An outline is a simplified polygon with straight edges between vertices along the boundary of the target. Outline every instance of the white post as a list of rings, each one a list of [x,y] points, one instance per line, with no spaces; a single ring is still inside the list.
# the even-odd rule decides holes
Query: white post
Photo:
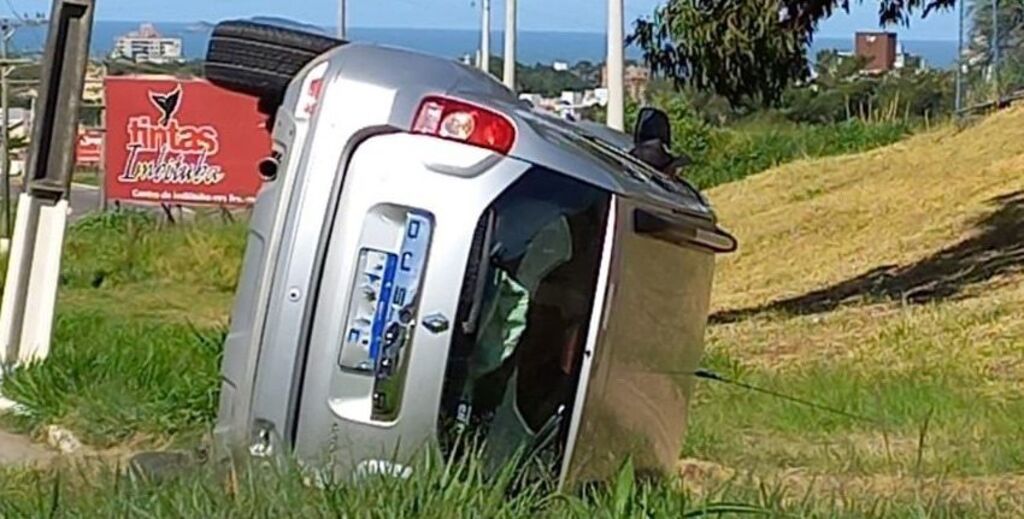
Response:
[[[347,33],[346,0],[339,0],[338,11],[338,23],[337,34],[338,38],[343,40],[346,39]]]
[[[0,313],[0,365],[25,365],[45,359],[49,354],[59,277],[62,245],[67,222],[68,204],[67,200],[49,201],[25,193],[19,197],[18,213],[10,252],[8,270]]]
[[[490,43],[491,21],[491,0],[482,0],[482,29],[481,38],[480,61],[479,66],[485,72],[490,72]]]
[[[607,111],[607,123],[609,127],[622,131],[625,125],[624,116],[625,93],[624,88],[624,15],[623,0],[609,0],[608,9],[608,42],[606,70],[609,95]]]
[[[22,194],[19,199],[14,229],[9,249],[7,271],[0,310],[0,366],[11,366],[18,360],[22,325],[25,310],[24,303],[27,298],[31,256],[25,252],[34,249],[34,236],[30,236],[30,231],[36,228],[38,213],[29,194]]]
[[[66,199],[54,202],[38,200],[33,198],[32,203],[39,203],[39,211],[37,232],[26,301],[27,314],[23,323],[18,354],[18,364],[25,365],[47,359],[50,349],[60,271],[61,256],[69,209],[69,204]]]
[[[504,83],[508,88],[514,91],[516,90],[516,71],[517,19],[517,0],[506,0],[506,17],[504,47],[504,71],[503,75]]]

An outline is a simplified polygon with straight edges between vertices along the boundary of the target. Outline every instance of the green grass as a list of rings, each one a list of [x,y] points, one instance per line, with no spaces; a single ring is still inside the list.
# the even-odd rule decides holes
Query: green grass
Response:
[[[706,148],[695,155],[696,163],[684,171],[684,176],[704,189],[735,181],[785,163],[800,159],[832,156],[865,151],[891,144],[905,138],[911,131],[910,125],[903,123],[872,123],[852,120],[844,123],[821,125],[798,124],[782,121],[753,121],[722,129],[712,130],[707,139]]]
[[[656,93],[650,101],[652,105],[662,109],[668,114],[673,130],[673,150],[679,154],[686,154],[694,163],[683,171],[683,176],[704,189],[739,180],[782,164],[802,159],[857,153],[885,146],[904,139],[916,128],[910,121],[891,120],[869,121],[854,119],[839,123],[819,124],[794,123],[778,112],[764,111],[724,126],[714,126],[704,121],[685,96],[677,94]],[[627,129],[635,125],[638,106],[630,104],[627,111]]]
[[[54,423],[77,432],[86,443],[98,447],[108,447],[139,437],[164,438],[197,432],[208,426],[216,412],[222,334],[215,330],[199,330],[184,324],[123,320],[98,311],[71,311],[62,313],[57,320],[53,352],[46,362],[17,370],[3,381],[4,395],[23,404],[27,414],[13,417],[13,423],[23,430],[38,433],[41,428]]]
[[[732,387],[700,382],[683,456],[709,461],[727,470],[728,478],[695,475],[683,482],[640,484],[628,472],[607,489],[554,495],[541,486],[529,486],[509,495],[510,481],[487,478],[472,461],[454,465],[432,460],[408,482],[379,481],[314,489],[294,470],[244,472],[226,480],[204,466],[171,481],[152,482],[125,475],[112,466],[0,471],[0,516],[42,516],[83,517],[129,515],[159,517],[341,516],[376,517],[679,517],[730,502],[761,509],[777,516],[840,517],[942,517],[1012,515],[1022,509],[1020,499],[1001,500],[985,478],[1015,471],[1024,459],[1017,432],[1024,418],[1024,402],[979,390],[971,363],[952,355],[933,356],[933,341],[942,341],[946,348],[962,348],[960,334],[999,324],[1009,312],[987,307],[975,311],[937,308],[874,323],[871,334],[859,334],[866,353],[843,361],[825,358],[778,365],[760,363],[748,345],[778,342],[789,334],[809,334],[827,340],[866,321],[832,316],[825,324],[775,315],[736,325],[713,327],[706,366],[730,377],[871,418],[871,422],[845,418]],[[192,445],[210,427],[216,411],[220,345],[244,233],[242,226],[207,220],[169,227],[137,213],[90,218],[72,229],[66,250],[53,356],[44,364],[18,370],[4,380],[4,393],[25,404],[28,414],[9,419],[7,424],[36,435],[50,423],[68,427],[93,447],[156,446],[172,443]],[[904,364],[891,363],[881,351],[893,349]]]
[[[405,480],[371,476],[356,483],[331,479],[318,486],[308,485],[301,471],[290,464],[261,466],[241,471],[200,468],[155,480],[130,475],[108,467],[81,467],[47,471],[0,470],[0,517],[295,517],[440,518],[463,517],[513,518],[551,517],[556,518],[710,517],[940,517],[991,516],[1013,510],[1012,502],[963,502],[926,494],[904,503],[892,503],[866,496],[851,501],[849,493],[822,500],[788,492],[783,486],[740,478],[699,497],[676,482],[639,482],[627,461],[615,479],[606,485],[562,493],[551,492],[546,482],[524,482],[508,469],[487,476],[475,459],[442,461],[430,456],[417,465],[413,476]]]
[[[103,177],[97,169],[91,168],[80,168],[75,171],[73,175],[73,180],[75,183],[97,187],[101,185]]]
[[[1024,400],[1006,399],[984,393],[973,378],[961,377],[941,366],[912,373],[891,372],[880,366],[865,366],[859,363],[833,362],[791,369],[740,368],[718,355],[709,363],[724,368],[718,372],[768,390],[790,395],[864,418],[859,420],[739,388],[702,381],[683,454],[767,474],[788,467],[801,467],[818,473],[863,476],[904,473],[927,477],[971,477],[1013,473],[1024,463],[1024,445],[1019,440],[1019,425],[1024,419]]]
[[[66,288],[108,288],[150,282],[231,293],[237,281],[244,245],[245,232],[243,224],[226,224],[210,218],[179,225],[163,223],[146,213],[126,211],[92,216],[78,223],[72,228],[66,241],[62,267],[62,286]]]
[[[510,476],[486,477],[473,460],[457,463],[427,459],[409,482],[373,480],[357,485],[339,483],[312,489],[293,467],[219,474],[209,467],[195,468],[169,481],[147,481],[101,465],[0,470],[0,517],[83,517],[130,516],[165,517],[338,516],[371,517],[681,517],[728,502],[761,509],[773,516],[846,517],[1012,517],[1024,514],[1024,446],[1018,432],[1024,416],[1019,357],[1024,289],[1013,279],[965,298],[914,307],[881,300],[808,317],[769,311],[740,322],[711,326],[706,366],[729,377],[867,417],[852,419],[732,387],[700,381],[684,450],[683,481],[641,484],[627,467],[607,488],[551,494],[545,486],[516,485]],[[25,404],[28,412],[10,424],[36,435],[49,424],[62,424],[96,447],[134,448],[193,442],[209,428],[215,412],[219,350],[244,246],[244,226],[210,219],[170,226],[138,213],[91,217],[71,229],[66,249],[53,354],[45,364],[17,370],[3,381],[3,392]],[[908,250],[923,219],[907,218],[915,227],[899,232],[900,242],[857,240],[860,249],[843,255],[844,263],[829,262],[826,250],[778,253],[779,242],[754,242],[774,213],[744,220],[734,215],[748,249],[741,250],[739,266],[723,261],[716,300],[735,310],[808,290],[754,275],[812,275],[816,270],[840,269],[833,282],[848,278],[844,262],[871,248]],[[774,131],[737,130],[731,145],[708,155],[722,167],[709,172],[702,185],[723,182],[796,157],[842,153],[877,146],[903,135],[896,130],[851,126],[813,132],[803,126]],[[764,188],[739,192],[760,200],[822,200],[834,187],[816,185],[817,170],[781,195]],[[886,193],[906,192],[917,198],[932,181],[918,178],[912,164],[906,177],[922,183],[907,189],[880,188],[869,200],[879,202]],[[883,181],[856,183],[856,178],[887,170],[870,163],[855,171],[845,158],[838,161],[860,190]],[[733,197],[727,211],[743,216],[756,202]],[[789,246],[799,241],[789,217],[778,232]],[[922,247],[924,256],[959,239],[959,235]],[[886,202],[886,207],[915,208],[915,204]],[[835,232],[808,242],[828,244]],[[789,186],[795,182],[767,179],[769,185]],[[743,255],[772,249],[773,257]],[[932,209],[928,217],[941,221],[942,213]],[[702,472],[693,458],[714,468]],[[874,217],[863,226],[877,228]]]
[[[9,425],[36,435],[46,426],[55,424],[69,428],[94,447],[109,447],[125,442],[157,443],[178,437],[196,437],[209,426],[216,411],[221,344],[242,254],[244,227],[208,219],[181,225],[166,225],[142,213],[127,212],[90,217],[71,228],[66,243],[52,352],[47,362],[17,369],[3,379],[3,394],[23,404],[26,414],[5,418]]]

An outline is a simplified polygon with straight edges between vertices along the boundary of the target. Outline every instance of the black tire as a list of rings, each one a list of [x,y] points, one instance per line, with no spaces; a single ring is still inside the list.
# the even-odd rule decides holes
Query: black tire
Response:
[[[290,82],[309,62],[325,52],[345,43],[337,39],[296,30],[246,21],[229,21],[218,24],[212,33],[205,64],[205,77],[213,83],[233,91],[259,97],[261,110],[270,114],[279,106]]]

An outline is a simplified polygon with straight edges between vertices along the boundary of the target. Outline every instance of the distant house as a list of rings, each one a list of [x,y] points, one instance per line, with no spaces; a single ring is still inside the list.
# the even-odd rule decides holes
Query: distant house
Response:
[[[138,30],[130,32],[118,38],[114,49],[111,54],[112,59],[128,60],[138,63],[148,63],[157,64],[178,63],[184,61],[182,39],[173,37],[165,37],[159,34],[152,24],[142,24]]]
[[[86,104],[101,105],[104,101],[104,80],[107,74],[107,69],[104,64],[89,62],[87,69],[83,91],[83,99]]]
[[[560,95],[559,100],[570,106],[578,106],[582,105],[584,96],[584,92],[574,91],[563,91]]]
[[[626,93],[631,100],[638,101],[643,99],[646,93],[651,77],[651,73],[650,69],[639,65],[630,64],[626,66],[624,73],[624,82]],[[607,65],[602,70],[602,79],[601,86],[605,88],[608,86],[607,75]]]
[[[9,131],[12,139],[23,139],[28,137],[27,131],[30,124],[31,113],[27,108],[8,108],[8,117]]]
[[[899,44],[894,64],[894,68],[898,70],[924,70],[927,68],[927,64],[922,56],[913,54],[905,51],[901,43]]]
[[[895,69],[897,54],[897,34],[888,32],[856,32],[855,37],[854,52],[857,57],[865,60],[865,72],[874,73],[886,73]]]
[[[570,64],[564,61],[554,61],[552,64],[552,69],[557,72],[566,72],[570,70]]]

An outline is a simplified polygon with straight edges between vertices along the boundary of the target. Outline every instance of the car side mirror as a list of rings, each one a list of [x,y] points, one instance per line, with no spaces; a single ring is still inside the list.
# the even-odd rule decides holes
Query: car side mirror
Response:
[[[634,144],[639,145],[646,142],[653,141],[659,141],[666,146],[671,146],[671,126],[668,116],[664,111],[651,107],[645,107],[640,110],[634,130]]]

